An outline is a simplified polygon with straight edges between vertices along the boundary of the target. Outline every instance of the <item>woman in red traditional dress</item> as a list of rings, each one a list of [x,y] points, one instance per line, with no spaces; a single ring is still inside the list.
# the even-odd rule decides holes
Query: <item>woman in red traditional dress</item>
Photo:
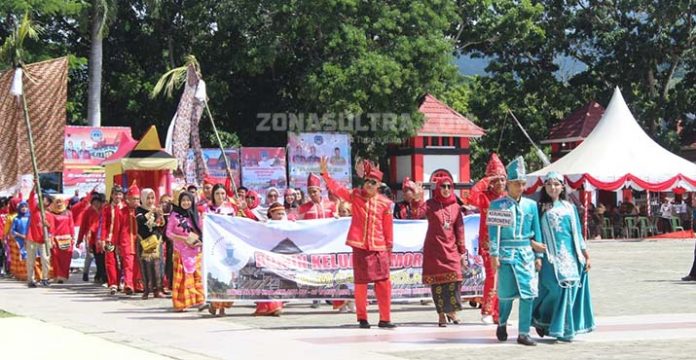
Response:
[[[72,213],[67,208],[67,200],[62,196],[56,196],[48,210],[53,214],[54,222],[54,226],[52,236],[51,261],[54,277],[58,284],[68,280],[74,244],[74,223]]]
[[[437,180],[435,189],[433,191],[433,197],[421,205],[418,210],[418,217],[424,216],[428,221],[428,227],[424,243],[423,258],[423,283],[431,286],[432,297],[439,317],[438,322],[439,327],[445,327],[447,322],[459,323],[455,313],[461,309],[461,298],[462,266],[464,262],[466,251],[464,241],[464,227],[462,213],[454,195],[453,180],[448,177],[442,177]],[[422,198],[423,191],[421,187],[417,186],[416,194],[418,199]]]

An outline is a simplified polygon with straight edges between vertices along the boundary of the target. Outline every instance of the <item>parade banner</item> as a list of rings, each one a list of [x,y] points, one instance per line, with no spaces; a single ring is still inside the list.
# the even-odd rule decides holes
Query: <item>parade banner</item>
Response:
[[[82,195],[89,192],[97,185],[104,183],[104,169],[101,164],[118,150],[120,137],[123,132],[130,136],[132,130],[127,127],[99,127],[65,126],[64,149],[63,192],[72,194],[77,189]]]
[[[222,152],[219,148],[207,148],[202,149],[203,157],[208,169],[208,175],[214,178],[223,185],[227,177],[224,158],[221,156]],[[240,186],[240,162],[239,149],[233,148],[225,149],[225,153],[230,164],[233,176],[236,186]],[[194,149],[190,149],[188,153],[188,158],[186,172],[186,182],[189,184],[199,184],[196,178],[195,159]]]
[[[238,217],[207,215],[204,221],[203,261],[204,285],[207,301],[323,299],[353,299],[353,288],[352,249],[345,245],[346,236],[351,222],[351,218],[311,220],[305,221],[280,221],[258,222]],[[392,299],[422,299],[430,297],[430,287],[422,283],[423,245],[428,224],[423,220],[394,220],[394,244],[391,260]],[[465,216],[465,228],[467,248],[470,255],[461,294],[468,298],[481,296],[484,282],[482,262],[478,254],[478,236],[479,216]]]
[[[329,159],[329,169],[332,178],[336,180],[348,188],[352,188],[352,171],[350,139],[348,135],[342,134],[318,133],[302,133],[298,134],[288,133],[288,157],[290,173],[290,183],[292,187],[301,189],[306,192],[307,179],[309,172],[320,173],[320,157],[326,157]]]
[[[262,147],[244,147],[241,151],[242,157],[242,185],[249,189],[254,190],[262,196],[261,203],[265,203],[266,193],[269,188],[274,187],[278,190],[280,196],[278,201],[282,201],[283,191],[287,187],[286,168],[286,154],[284,148]]]

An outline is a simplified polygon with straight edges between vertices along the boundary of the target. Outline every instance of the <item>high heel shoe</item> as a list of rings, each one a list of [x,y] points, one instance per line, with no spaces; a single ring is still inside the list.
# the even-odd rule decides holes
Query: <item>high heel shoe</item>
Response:
[[[445,328],[443,327],[447,327],[447,319],[448,318],[440,316],[438,320],[438,327]]]
[[[460,320],[456,318],[449,315],[446,315],[447,321],[457,325],[460,324]]]

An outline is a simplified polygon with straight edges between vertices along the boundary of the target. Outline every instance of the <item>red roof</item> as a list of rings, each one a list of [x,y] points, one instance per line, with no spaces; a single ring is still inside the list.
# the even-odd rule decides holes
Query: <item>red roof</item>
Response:
[[[446,136],[469,137],[479,137],[485,134],[485,131],[470,120],[429,94],[425,94],[418,110],[426,116],[422,128],[418,131],[417,136]]]
[[[590,134],[601,118],[605,110],[604,107],[595,101],[592,101],[575,111],[559,123],[552,127],[548,139],[541,143],[550,143],[582,140]]]

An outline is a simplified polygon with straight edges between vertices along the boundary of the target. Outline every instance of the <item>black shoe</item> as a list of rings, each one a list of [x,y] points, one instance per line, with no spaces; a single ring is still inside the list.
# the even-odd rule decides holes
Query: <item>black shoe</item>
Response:
[[[88,273],[84,273],[82,277],[83,282],[87,282],[89,281],[89,277]]]
[[[397,326],[391,322],[389,321],[379,321],[378,326],[379,328],[392,329],[396,328]]]
[[[517,343],[520,344],[527,346],[535,346],[538,344],[527,334],[523,335],[519,335],[517,339]]]
[[[32,282],[28,282],[27,285],[28,288],[36,288],[37,286],[35,282],[31,281]]]
[[[538,334],[542,339],[546,334],[547,336],[546,330],[540,327],[535,327],[537,335]]]
[[[371,326],[367,320],[359,320],[359,328],[365,329],[369,329]]]
[[[40,284],[45,287],[49,287],[50,285],[49,281],[47,280],[42,280],[41,279]]]
[[[689,275],[688,276],[682,277],[681,280],[684,281],[696,281],[696,277]]]
[[[64,282],[64,280],[57,280],[58,285],[59,284],[63,284]]]
[[[508,338],[507,330],[505,325],[498,325],[496,332],[496,336],[499,341],[506,341]]]

